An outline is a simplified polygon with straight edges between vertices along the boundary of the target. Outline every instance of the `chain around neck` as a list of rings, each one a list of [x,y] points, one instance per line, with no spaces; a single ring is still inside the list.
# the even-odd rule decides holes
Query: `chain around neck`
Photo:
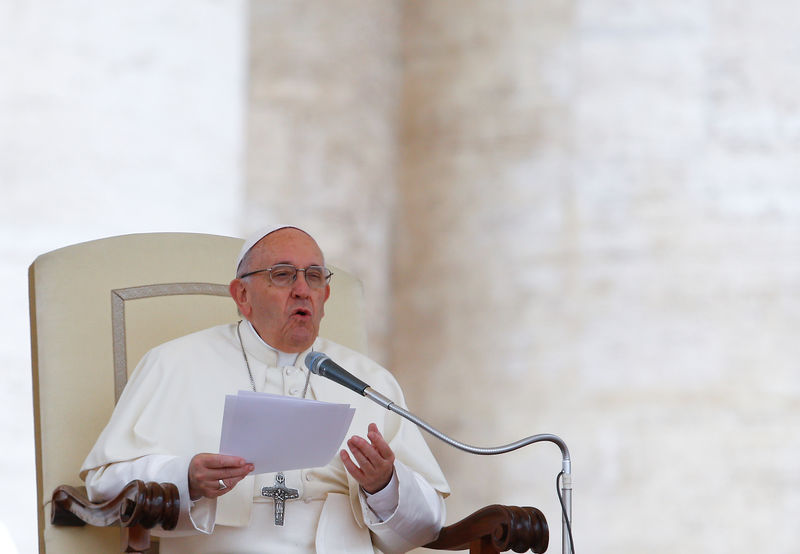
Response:
[[[242,323],[241,319],[237,325],[237,334],[246,367],[253,392],[257,392],[252,372],[249,363],[245,348],[244,347],[240,331],[240,327]],[[310,379],[311,370],[306,370],[307,374],[303,391],[302,398],[306,397]]]

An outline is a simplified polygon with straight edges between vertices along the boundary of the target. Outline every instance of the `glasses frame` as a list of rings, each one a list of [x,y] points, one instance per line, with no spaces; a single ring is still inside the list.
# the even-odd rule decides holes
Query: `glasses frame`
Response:
[[[252,271],[239,276],[238,279],[242,279],[256,274],[265,272],[269,274],[269,281],[272,285],[283,288],[292,286],[296,281],[299,272],[302,272],[307,285],[311,288],[318,290],[323,288],[329,284],[331,278],[334,274],[325,266],[311,265],[305,268],[299,268],[291,264],[281,263],[283,264],[276,264],[268,268]],[[288,268],[290,267],[296,270],[291,281],[284,285],[276,283],[272,277],[272,271],[277,268]],[[324,283],[318,287],[311,286],[306,277],[306,271],[313,268],[317,268],[322,269],[324,277]]]

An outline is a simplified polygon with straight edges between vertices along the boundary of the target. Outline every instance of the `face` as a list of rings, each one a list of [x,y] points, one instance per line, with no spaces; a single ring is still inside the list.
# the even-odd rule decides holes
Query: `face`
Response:
[[[268,272],[263,272],[241,279],[234,279],[230,285],[230,292],[243,316],[250,321],[263,340],[278,350],[291,353],[300,352],[310,347],[318,334],[320,322],[324,314],[324,304],[330,293],[330,286],[319,289],[312,289],[306,284],[304,273],[299,272],[294,283],[286,288],[272,285]],[[315,241],[304,232],[291,228],[284,228],[267,235],[252,248],[248,256],[247,271],[265,269],[280,263],[287,263],[301,269],[313,265],[324,265],[324,258]]]

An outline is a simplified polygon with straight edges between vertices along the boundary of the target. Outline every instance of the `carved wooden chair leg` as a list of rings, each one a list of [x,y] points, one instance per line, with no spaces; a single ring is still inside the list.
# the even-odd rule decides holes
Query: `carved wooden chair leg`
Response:
[[[122,546],[121,551],[127,553],[144,554],[150,551],[151,542],[150,541],[150,531],[137,524],[136,526],[122,528],[121,533]]]
[[[479,510],[454,524],[443,528],[437,540],[427,544],[425,548],[443,550],[462,550],[469,548],[471,554],[495,554],[509,550],[520,552],[530,550],[536,553],[546,552],[549,542],[549,529],[544,514],[536,508],[495,505],[491,505]]]
[[[151,546],[150,529],[157,525],[166,530],[174,529],[177,524],[180,508],[179,494],[176,486],[170,483],[146,483],[137,480],[131,482],[113,499],[100,503],[90,503],[84,487],[74,487],[63,485],[55,489],[52,497],[51,514],[51,522],[55,525],[79,526],[87,524],[104,527],[118,525],[122,528],[121,537],[121,551],[129,553],[144,553],[149,551]]]
[[[122,551],[129,553],[144,553],[150,550],[150,529],[158,524],[165,530],[174,529],[177,524],[180,508],[178,491],[174,484],[131,481],[115,499],[100,503],[89,502],[85,489],[61,485],[53,492],[51,520],[54,525],[81,525],[110,526],[119,525],[122,529]],[[549,543],[549,529],[544,514],[536,508],[492,505],[479,510],[455,524],[443,528],[436,541],[426,544],[425,548],[441,550],[469,550],[471,554],[496,554],[510,550],[517,552],[531,551],[539,554],[546,551]]]
[[[499,554],[500,550],[495,547],[490,537],[485,536],[480,539],[472,542],[470,545],[470,554]]]

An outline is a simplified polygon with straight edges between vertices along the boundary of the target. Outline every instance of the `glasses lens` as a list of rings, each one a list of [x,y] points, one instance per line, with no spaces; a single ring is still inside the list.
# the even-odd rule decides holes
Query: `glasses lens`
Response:
[[[272,283],[278,286],[289,286],[295,281],[297,269],[294,266],[286,264],[279,264],[272,267],[269,273]]]
[[[309,266],[305,271],[305,277],[309,286],[313,288],[321,288],[327,283],[327,269],[321,266]]]

